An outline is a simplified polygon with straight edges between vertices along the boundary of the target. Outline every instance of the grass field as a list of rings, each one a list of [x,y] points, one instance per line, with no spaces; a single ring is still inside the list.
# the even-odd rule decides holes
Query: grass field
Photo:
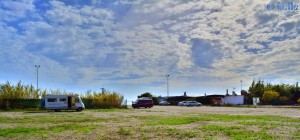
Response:
[[[244,139],[300,139],[300,120],[296,118],[270,115],[257,116],[251,115],[211,114],[196,112],[185,112],[173,114],[166,111],[158,111],[150,109],[141,109],[137,110],[129,109],[95,109],[91,110],[85,110],[81,112],[23,112],[19,111],[13,112],[0,112],[0,139],[88,139]]]

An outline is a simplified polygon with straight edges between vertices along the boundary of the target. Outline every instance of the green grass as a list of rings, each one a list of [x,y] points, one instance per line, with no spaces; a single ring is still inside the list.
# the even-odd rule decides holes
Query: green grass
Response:
[[[15,128],[10,128],[0,129],[0,137],[6,137],[10,138],[22,136],[35,136],[40,134],[43,133],[48,132],[44,129],[46,128],[28,127],[30,128],[26,127],[19,127]]]
[[[274,139],[274,136],[270,135],[265,132],[261,131],[258,131],[256,132],[252,130],[248,130],[243,127],[239,126],[229,126],[211,125],[206,125],[201,127],[200,126],[200,130],[204,130],[202,131],[207,132],[213,133],[217,135],[218,135],[218,132],[220,136],[220,133],[233,139],[242,139],[240,140],[247,139]]]
[[[256,116],[236,115],[229,115],[201,114],[187,114],[189,115],[181,116],[135,116],[138,118],[145,121],[145,125],[154,125],[152,126],[159,125],[177,125],[188,124],[196,122],[210,121],[231,122],[235,122],[246,125],[252,125],[250,124],[256,125],[260,125],[264,126],[269,122],[288,122],[299,123],[299,120],[286,117],[278,116]],[[251,120],[255,120],[254,122],[252,121],[251,123]]]
[[[121,127],[118,132],[120,135],[131,135],[132,134],[131,129]]]
[[[57,137],[71,139],[199,139],[237,139],[235,140],[244,139],[300,139],[300,119],[278,116],[260,116],[238,115],[204,114],[197,112],[185,113],[173,115],[167,115],[161,116],[159,111],[148,111],[128,109],[124,110],[120,109],[114,109],[110,110],[104,109],[86,110],[82,112],[61,112],[57,113],[53,112],[39,113],[20,113],[8,112],[2,115],[0,112],[0,139],[44,139]],[[13,113],[8,116],[7,113]]]
[[[174,129],[166,129],[166,136],[171,134],[167,132],[170,132],[176,134],[175,137],[180,139],[185,138],[192,138],[200,136],[206,139],[215,139],[219,137],[223,137],[233,139],[286,139],[284,138],[292,139],[296,139],[300,137],[299,129],[300,121],[297,119],[287,117],[277,116],[257,116],[235,115],[229,115],[201,114],[189,113],[183,116],[145,116],[137,117],[143,122],[144,122],[143,126],[150,126],[159,127],[166,126],[170,127],[175,126],[182,126],[192,124],[194,124],[193,128],[189,131]],[[272,132],[281,132],[286,130],[281,130],[282,127],[285,127],[293,131],[290,132],[285,132],[281,135],[275,136]],[[216,124],[207,124],[212,122]],[[197,128],[197,131],[194,129]],[[288,135],[288,137],[285,136]]]
[[[33,117],[32,116],[14,117],[5,117],[1,116],[0,119],[0,123],[38,123],[38,124],[43,123],[63,123],[70,122],[74,123],[83,122],[98,122],[103,120],[92,117],[86,116],[82,116],[78,114],[59,113],[49,113],[49,114],[41,116],[37,116]]]
[[[56,133],[60,132],[69,131],[80,132],[87,133],[91,131],[97,127],[95,126],[86,126],[75,124],[63,124],[65,125],[60,125],[49,127],[50,128],[46,130],[50,130],[48,131]]]
[[[16,137],[33,136],[37,136],[50,134],[55,133],[62,133],[66,131],[70,131],[76,133],[86,133],[90,132],[96,128],[96,126],[90,125],[69,124],[62,124],[64,125],[59,125],[48,127],[22,127],[8,128],[4,128],[0,129],[0,137],[6,137],[11,138]]]

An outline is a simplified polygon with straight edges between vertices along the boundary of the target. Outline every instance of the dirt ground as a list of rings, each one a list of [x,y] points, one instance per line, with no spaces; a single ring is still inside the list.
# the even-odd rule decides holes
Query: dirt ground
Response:
[[[133,109],[129,106],[130,110],[124,111],[127,113],[121,112],[116,112],[96,113],[92,111],[86,110],[82,111],[81,113],[94,116],[97,117],[104,118],[108,118],[112,115],[127,117],[132,115],[137,116],[138,116],[160,115],[164,116],[177,115],[189,113],[197,113],[217,114],[240,115],[274,115],[290,117],[295,118],[299,118],[300,120],[300,106],[295,107],[281,106],[275,106],[277,107],[269,106],[259,106],[255,108],[237,107],[229,107],[207,106],[194,107],[168,106],[155,106],[152,108],[147,108]],[[0,116],[14,117],[18,117],[26,115],[30,116],[34,116],[45,115],[45,113],[30,113],[25,114],[22,112],[2,112],[1,111]]]
[[[0,112],[0,128],[3,132],[0,139],[72,139],[226,139],[235,139],[233,135],[227,133],[241,133],[246,136],[249,136],[248,131],[252,134],[250,139],[268,139],[263,136],[278,136],[278,139],[299,139],[300,135],[299,125],[300,113],[300,107],[274,106],[259,106],[255,108],[239,107],[202,106],[198,107],[165,106],[154,106],[153,108],[127,109],[88,109],[81,112],[71,111],[51,112],[53,111],[31,112],[23,112],[19,111],[13,112]],[[226,121],[226,118],[213,119],[212,115],[207,115],[209,119],[200,121],[201,116],[206,116],[206,114],[250,115],[273,115],[290,117],[294,119],[275,117],[275,119],[271,117],[255,117],[251,119]],[[39,131],[27,131],[29,132],[18,130],[25,127],[32,128],[42,128],[48,132]],[[170,125],[174,119],[180,121],[184,123],[177,125]],[[194,123],[184,119],[196,119]],[[166,122],[166,124],[150,125],[162,122]],[[76,123],[79,127],[74,127],[72,123]],[[270,118],[271,121],[260,118]],[[65,121],[60,122],[61,118]],[[16,122],[15,119],[21,119]],[[144,124],[150,123],[149,126]],[[13,130],[17,129],[18,133]],[[48,120],[45,123],[44,119]],[[285,122],[285,119],[290,120]],[[176,116],[183,116],[182,118]],[[214,117],[219,115],[213,115]]]
[[[176,114],[192,112],[198,112],[212,114],[222,114],[241,115],[275,115],[291,117],[296,118],[300,118],[300,107],[290,107],[284,106],[286,107],[278,106],[280,107],[266,106],[260,107],[262,106],[260,106],[256,108],[236,107],[220,107],[210,106],[192,107],[188,107],[170,106],[154,106],[153,108],[149,109],[149,110],[165,112],[166,113]]]

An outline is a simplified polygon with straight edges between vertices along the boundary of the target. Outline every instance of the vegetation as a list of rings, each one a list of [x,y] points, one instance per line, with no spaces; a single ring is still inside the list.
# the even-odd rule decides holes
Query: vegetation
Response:
[[[0,84],[0,99],[39,99],[40,95],[37,89],[33,88],[35,87],[31,85],[22,85],[20,80],[16,85],[13,85],[9,82],[4,83],[6,84]]]
[[[0,109],[18,109],[33,108],[37,108],[41,107],[41,98],[45,97],[46,94],[51,94],[60,95],[62,94],[73,95],[77,93],[74,93],[61,90],[46,90],[37,89],[32,85],[23,85],[20,80],[16,85],[12,84],[9,82],[3,83],[5,84],[0,84]],[[81,96],[85,104],[86,108],[115,108],[122,107],[123,97],[123,96],[118,93],[105,90],[101,92],[95,92],[97,91],[91,92],[90,90]]]
[[[91,91],[87,91],[84,97],[83,95],[82,98],[86,105],[90,107],[88,108],[105,108],[118,107],[122,107],[123,97],[123,96],[115,92],[110,92],[106,90],[101,91],[103,92],[98,92],[94,91],[93,94]]]
[[[250,94],[249,99],[252,97],[256,97],[263,98],[263,95],[267,92],[271,91],[276,92],[279,94],[278,99],[274,99],[272,102],[268,99],[263,99],[263,103],[266,104],[295,104],[300,97],[300,88],[298,84],[298,81],[297,83],[293,85],[287,84],[276,84],[266,83],[265,85],[264,81],[258,80],[260,81],[253,81],[251,85],[248,90]],[[249,100],[248,103],[251,103],[251,100]]]
[[[275,91],[269,90],[265,91],[264,91],[262,99],[266,102],[270,102],[277,99],[279,97],[279,93]]]
[[[158,97],[154,96],[150,93],[148,92],[146,92],[138,96],[138,98],[144,97],[148,97],[152,98],[153,102],[154,105],[158,105],[159,104],[159,100]]]
[[[0,139],[88,139],[194,139],[280,139],[300,139],[300,121],[296,118],[277,116],[258,116],[213,114],[205,114],[197,112],[179,113],[175,115],[172,113],[161,115],[162,112],[158,112],[140,113],[145,110],[125,110],[98,112],[92,109],[81,112],[66,112],[30,113],[8,112],[5,114],[0,114]]]

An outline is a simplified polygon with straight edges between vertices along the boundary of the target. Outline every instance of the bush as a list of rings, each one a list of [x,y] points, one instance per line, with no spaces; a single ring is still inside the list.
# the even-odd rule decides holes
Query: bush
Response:
[[[123,96],[115,92],[111,92],[104,90],[106,91],[101,92],[98,93],[94,91],[92,95],[91,91],[88,91],[85,96],[82,96],[82,99],[87,109],[88,108],[109,108],[113,107],[118,108],[122,107],[123,97]]]
[[[266,90],[268,91],[265,91],[262,98],[263,100],[264,101],[268,103],[269,101],[269,103],[274,100],[278,98],[279,97],[279,93],[275,91],[270,90]]]
[[[37,108],[41,107],[41,99],[0,99],[0,109],[22,109],[33,108]]]
[[[288,101],[288,97],[286,96],[282,96],[280,97],[279,98],[280,102],[286,104]]]
[[[300,97],[297,101],[298,104],[300,104]]]

